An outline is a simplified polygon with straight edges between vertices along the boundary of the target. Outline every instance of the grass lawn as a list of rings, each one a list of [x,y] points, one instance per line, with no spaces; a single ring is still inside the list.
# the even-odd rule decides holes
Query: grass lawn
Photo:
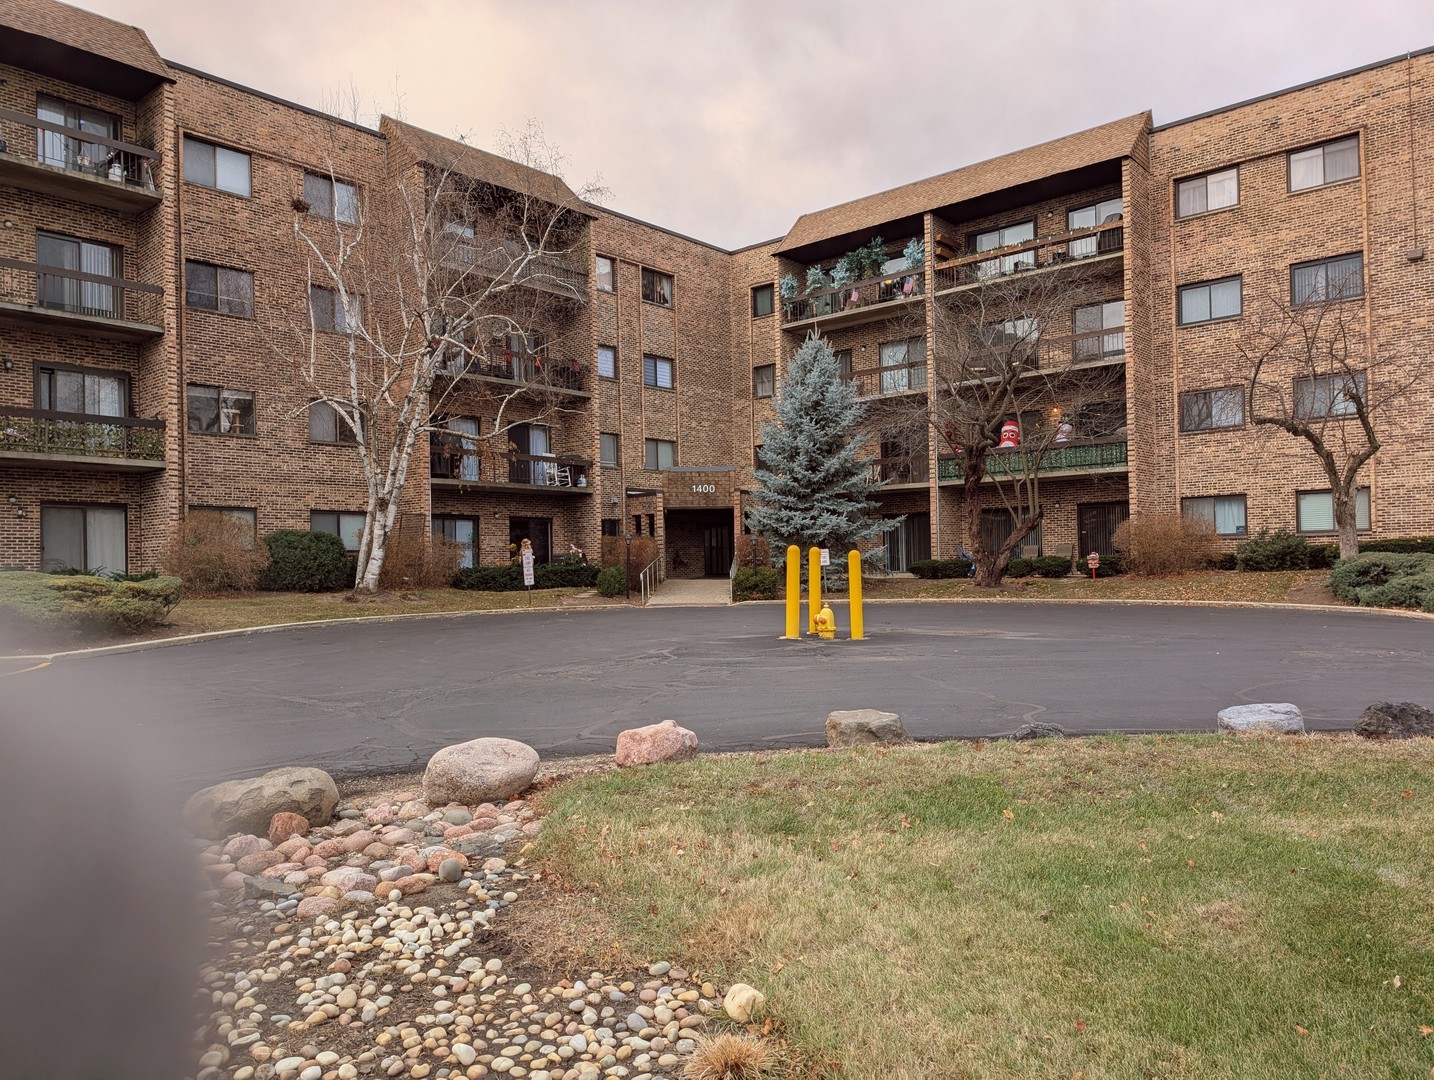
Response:
[[[704,757],[685,764],[604,773],[559,786],[543,798],[550,815],[534,855],[580,898],[586,947],[672,960],[728,981],[747,981],[768,994],[770,1018],[800,1067],[792,1075],[867,1078],[1313,1078],[1428,1077],[1434,1065],[1434,873],[1434,740],[1374,744],[1348,737],[1243,740],[1185,737],[1115,737],[1030,744],[956,743],[899,749]]]
[[[965,579],[928,580],[900,578],[875,578],[864,582],[864,595],[867,599],[944,598],[1089,599],[1250,602],[1341,604],[1328,589],[1328,570],[1251,573],[1210,571],[1167,578],[1152,578],[1123,575],[1091,581],[1088,577],[1057,579],[1030,578],[1008,579],[998,588],[978,588]]]

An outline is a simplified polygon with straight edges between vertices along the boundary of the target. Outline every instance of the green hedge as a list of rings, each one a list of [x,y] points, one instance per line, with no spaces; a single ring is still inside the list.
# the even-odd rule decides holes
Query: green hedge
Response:
[[[1434,536],[1379,540],[1360,543],[1359,547],[1360,553],[1417,553],[1434,554]]]
[[[161,626],[182,597],[182,584],[178,578],[146,576],[141,580],[121,580],[85,574],[53,574],[18,571],[0,574],[0,618],[13,618],[16,623],[28,623],[40,629],[104,629],[135,633]]]
[[[1305,537],[1282,530],[1271,533],[1265,531],[1238,546],[1234,554],[1236,570],[1250,572],[1261,572],[1327,568],[1336,560],[1338,548],[1333,544],[1310,544]]]
[[[269,553],[269,564],[260,576],[257,587],[261,590],[311,592],[337,591],[354,585],[355,562],[346,551],[342,540],[334,534],[296,530],[277,530],[265,536],[264,541]]]
[[[782,590],[782,576],[775,567],[739,567],[734,576],[732,586],[732,597],[734,602],[757,600],[772,600],[780,598]]]
[[[1434,553],[1363,553],[1351,559],[1339,561],[1330,573],[1330,587],[1338,598],[1364,606],[1403,607],[1434,613]]]
[[[511,564],[467,568],[457,572],[451,582],[454,588],[478,591],[513,591],[525,588],[520,564]],[[591,588],[598,583],[600,568],[594,564],[566,560],[558,563],[534,564],[534,588]]]
[[[953,559],[923,560],[911,563],[908,569],[915,577],[926,579],[944,579],[965,578],[971,575],[974,564],[968,559],[958,557]]]
[[[624,593],[626,586],[624,568],[617,566],[610,566],[603,569],[597,574],[596,585],[600,596],[612,598]]]
[[[1042,556],[1031,560],[1034,565],[1034,574],[1046,578],[1063,578],[1069,576],[1072,566],[1072,562],[1070,558],[1059,556]]]

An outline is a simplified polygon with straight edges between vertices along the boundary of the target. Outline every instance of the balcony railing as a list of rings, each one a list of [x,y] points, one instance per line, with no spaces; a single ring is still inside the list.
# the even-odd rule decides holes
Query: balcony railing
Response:
[[[841,378],[856,385],[858,397],[864,398],[924,391],[927,385],[927,363],[923,360],[907,364],[843,372]]]
[[[165,455],[165,423],[161,420],[146,420],[129,417],[98,417],[94,415],[22,408],[0,408],[0,456],[18,454],[60,458],[106,458],[132,462],[163,463]]]
[[[588,274],[585,268],[550,254],[531,255],[506,243],[497,241],[488,245],[475,241],[455,243],[444,264],[460,267],[470,267],[500,282],[509,281],[573,299],[586,298]]]
[[[1086,259],[1123,253],[1123,222],[1117,221],[1090,228],[961,257],[934,266],[936,291],[973,286],[985,282],[1081,261]]]
[[[506,351],[493,359],[486,359],[473,353],[464,361],[452,361],[440,368],[440,373],[449,376],[466,376],[529,385],[534,391],[553,390],[570,393],[588,393],[590,388],[589,369],[578,363],[553,357],[540,353]]]
[[[925,456],[904,455],[880,458],[868,463],[868,481],[872,483],[884,483],[889,485],[912,484],[926,484],[929,479],[929,463]]]
[[[908,300],[922,295],[924,290],[923,270],[919,267],[912,270],[859,282],[840,288],[833,288],[782,301],[783,324],[802,322]]]
[[[488,454],[479,449],[464,450],[461,438],[434,435],[430,444],[430,479],[477,485],[515,485],[548,488],[588,489],[593,461],[576,455],[566,454],[539,455],[516,453]]]
[[[31,190],[62,195],[109,208],[137,212],[161,201],[155,174],[158,156],[151,148],[110,138],[15,111],[0,108],[0,174],[7,181]]]
[[[116,336],[137,337],[156,336],[163,332],[164,291],[160,287],[130,280],[0,257],[0,305],[10,306],[4,314],[26,316],[26,321],[88,322],[92,324],[114,324]]]
[[[1001,479],[1034,475],[1073,474],[1114,471],[1128,467],[1127,441],[1124,437],[1116,439],[1096,439],[1052,445],[1041,451],[1016,449],[994,450],[987,456],[986,477]],[[964,454],[944,455],[938,460],[938,478],[940,482],[961,481],[963,477]]]

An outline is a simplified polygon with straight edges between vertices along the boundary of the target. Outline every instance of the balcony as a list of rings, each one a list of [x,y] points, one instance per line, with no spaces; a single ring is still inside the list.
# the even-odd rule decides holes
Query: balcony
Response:
[[[163,201],[153,176],[158,157],[151,148],[111,139],[21,113],[0,108],[0,184],[134,215],[149,209]]]
[[[439,374],[512,387],[516,385],[535,395],[550,393],[586,398],[591,396],[590,370],[578,362],[563,360],[540,353],[504,351],[499,359],[488,360],[478,354],[470,354],[466,361],[454,361],[440,367]]]
[[[919,267],[913,271],[888,275],[852,284],[839,289],[833,288],[782,301],[783,329],[805,329],[820,325],[825,330],[865,323],[893,317],[912,301],[921,297],[924,291],[923,271]]]
[[[592,493],[590,476],[593,462],[578,455],[566,454],[537,455],[518,453],[485,453],[486,448],[464,451],[461,438],[435,435],[430,437],[430,482],[433,487],[484,490],[523,488],[538,489],[557,495],[579,495]]]
[[[903,455],[879,458],[868,463],[868,482],[873,483],[881,483],[888,487],[897,487],[905,485],[926,486],[929,480],[929,463],[925,456]]]
[[[495,240],[485,243],[469,239],[454,244],[443,258],[443,265],[460,270],[471,270],[498,283],[513,283],[523,285],[565,299],[581,301],[586,299],[588,291],[588,274],[584,267],[550,254],[532,254],[519,247],[516,242]]]
[[[0,408],[0,459],[12,463],[23,462],[37,467],[101,471],[156,471],[165,469],[165,423],[161,420],[145,420],[127,417],[106,417],[32,409]]]
[[[1112,261],[1123,257],[1124,222],[1116,221],[1090,228],[961,257],[934,265],[935,289],[938,293],[973,288],[995,281],[1062,268]]]
[[[1041,452],[1021,450],[992,450],[987,459],[987,480],[995,480],[1028,476],[1090,475],[1128,471],[1127,439],[1122,438],[1096,439],[1053,445]],[[938,462],[938,479],[940,483],[960,483],[962,479],[963,454],[942,456]]]
[[[121,340],[142,341],[162,336],[164,291],[158,286],[31,262],[0,258],[0,321],[14,324],[43,326],[47,328]]]
[[[855,384],[858,398],[862,399],[925,392],[927,385],[927,368],[925,359],[907,364],[842,372],[842,381]]]

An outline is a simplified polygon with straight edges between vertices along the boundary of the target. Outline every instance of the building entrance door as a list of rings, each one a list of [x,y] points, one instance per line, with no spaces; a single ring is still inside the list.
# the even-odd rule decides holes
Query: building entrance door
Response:
[[[704,528],[703,549],[704,575],[710,577],[727,576],[730,571],[733,554],[733,526],[730,518],[725,524],[711,525]]]
[[[1114,552],[1113,536],[1118,526],[1129,518],[1129,505],[1127,501],[1079,505],[1078,512],[1079,556],[1084,557],[1094,551],[1105,556]]]

